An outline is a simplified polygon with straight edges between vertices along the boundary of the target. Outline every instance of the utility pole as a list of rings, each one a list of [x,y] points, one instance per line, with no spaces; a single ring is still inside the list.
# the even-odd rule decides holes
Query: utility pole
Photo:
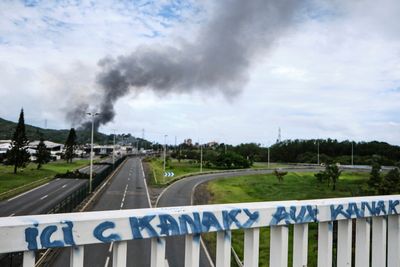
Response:
[[[200,172],[202,172],[203,158],[203,152],[202,145],[200,145]]]
[[[166,164],[166,139],[168,135],[164,135],[164,154],[163,169],[163,177],[165,176]]]
[[[354,166],[354,153],[353,140],[351,143],[351,165]]]
[[[320,161],[319,148],[319,140],[317,140],[317,165],[320,165]]]
[[[92,193],[92,188],[93,170],[93,148],[94,130],[94,117],[98,115],[100,115],[100,113],[87,113],[87,115],[91,116],[92,121],[91,136],[91,143],[90,160],[90,169],[89,186],[89,193]]]
[[[177,150],[177,136],[175,136],[175,146],[174,147],[176,153]]]
[[[113,139],[113,150],[112,159],[113,165],[113,169],[115,169],[115,146],[116,140],[115,129],[112,131],[114,132]]]
[[[267,168],[271,167],[270,166],[270,146],[268,146],[268,154],[267,158],[268,158]]]

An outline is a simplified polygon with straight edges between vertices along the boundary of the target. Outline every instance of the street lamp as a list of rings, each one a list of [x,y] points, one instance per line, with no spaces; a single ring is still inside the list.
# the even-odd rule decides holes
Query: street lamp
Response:
[[[354,166],[354,148],[353,143],[354,143],[352,140],[351,145],[351,165]]]
[[[92,187],[93,169],[93,144],[94,126],[94,117],[98,115],[100,115],[100,113],[87,113],[87,115],[91,116],[92,121],[91,138],[91,144],[90,161],[90,166],[89,189],[89,193],[93,192],[92,191]]]
[[[163,176],[165,176],[166,162],[166,139],[168,135],[164,135],[164,154],[163,152],[164,156],[163,154],[164,159],[163,164]]]
[[[113,153],[112,157],[113,167],[113,171],[115,168],[115,145],[116,139],[115,130],[112,131],[114,132],[113,139]]]
[[[201,144],[200,145],[200,172],[202,172],[203,162],[203,148]]]

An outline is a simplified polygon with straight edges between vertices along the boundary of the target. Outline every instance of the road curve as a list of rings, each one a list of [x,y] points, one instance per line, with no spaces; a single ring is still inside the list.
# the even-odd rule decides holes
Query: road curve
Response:
[[[192,205],[192,197],[194,189],[200,184],[216,179],[229,178],[246,175],[252,175],[272,173],[273,170],[267,170],[248,169],[244,170],[241,170],[229,172],[222,172],[210,174],[206,174],[193,176],[182,179],[172,184],[164,190],[157,200],[157,207],[185,206]],[[166,256],[170,266],[179,267],[184,266],[184,237],[174,237],[172,238],[168,238],[166,244]],[[307,172],[319,170],[318,169],[306,167],[308,168],[281,168],[286,171]],[[211,266],[203,249],[201,249],[200,258],[200,266]]]

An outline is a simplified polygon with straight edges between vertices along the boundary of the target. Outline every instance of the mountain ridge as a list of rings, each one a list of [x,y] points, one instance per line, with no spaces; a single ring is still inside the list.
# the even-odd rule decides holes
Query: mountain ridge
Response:
[[[42,138],[46,140],[58,143],[64,144],[67,138],[70,129],[62,129],[58,130],[54,129],[44,129],[33,125],[25,124],[26,134],[30,142]],[[1,118],[0,119],[0,140],[7,140],[11,139],[16,127],[17,123]],[[77,138],[77,142],[81,144],[90,142],[90,138],[91,132],[87,130],[76,130]],[[112,136],[104,134],[99,132],[94,132],[94,142],[98,143],[105,144],[112,142]]]

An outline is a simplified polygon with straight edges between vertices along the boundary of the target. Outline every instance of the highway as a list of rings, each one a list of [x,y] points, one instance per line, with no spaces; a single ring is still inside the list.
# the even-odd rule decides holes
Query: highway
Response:
[[[93,164],[93,173],[99,173],[106,169],[106,168],[110,166],[107,164]],[[90,166],[85,166],[87,167],[84,167],[80,169],[79,168],[79,172],[89,174],[90,172]]]
[[[96,211],[126,209],[149,208],[150,204],[144,179],[144,175],[140,159],[138,158],[129,158],[124,164],[115,176],[111,180],[91,210]],[[97,266],[106,267],[112,265],[112,244],[97,244],[85,246],[84,262],[84,266]],[[150,240],[134,240],[128,242],[128,251],[127,266],[150,266]],[[52,262],[51,266],[69,266],[69,249],[63,249],[56,259]]]
[[[75,191],[87,182],[87,180],[71,179],[59,179],[50,180],[52,181],[9,199],[0,202],[0,217],[25,215],[40,214],[46,213],[58,203]]]
[[[241,170],[239,171],[200,175],[185,178],[174,183],[167,187],[159,197],[157,203],[157,207],[181,206],[192,205],[192,201],[193,191],[197,185],[212,180],[224,178],[228,178],[246,175],[265,174],[270,173],[274,170]],[[173,238],[168,238],[166,244],[166,256],[170,266],[179,267],[184,267],[184,254],[185,248],[184,241],[184,237],[175,237]],[[200,258],[200,266],[205,266],[203,267],[212,266],[203,249],[201,249]],[[316,171],[316,169],[292,168],[294,169],[282,168],[286,171],[307,172],[312,171]]]

